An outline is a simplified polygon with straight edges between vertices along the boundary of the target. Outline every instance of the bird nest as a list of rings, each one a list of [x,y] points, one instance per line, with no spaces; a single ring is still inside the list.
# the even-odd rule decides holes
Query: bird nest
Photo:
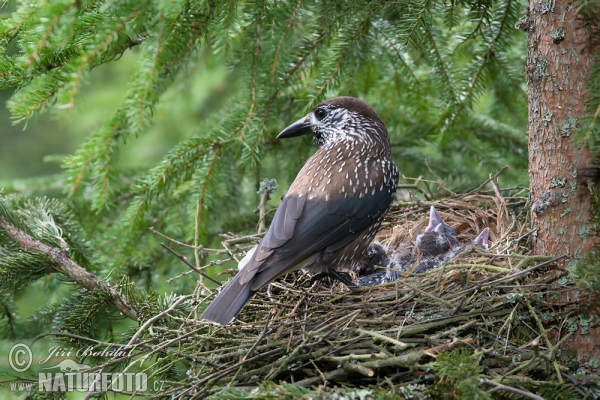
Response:
[[[525,397],[530,398],[555,397],[560,392],[580,396],[589,390],[577,383],[557,351],[568,327],[561,325],[563,318],[549,300],[560,295],[559,274],[550,266],[562,258],[531,255],[529,242],[532,234],[526,212],[526,191],[517,188],[501,190],[492,181],[493,187],[489,192],[482,189],[463,195],[453,195],[441,201],[401,201],[394,203],[378,235],[378,240],[389,248],[411,246],[416,235],[426,226],[429,207],[433,204],[447,223],[455,229],[461,244],[468,243],[485,227],[490,227],[490,248],[485,251],[473,246],[446,264],[425,273],[409,275],[389,284],[360,288],[350,288],[327,279],[311,283],[309,277],[299,272],[277,280],[255,295],[231,325],[220,327],[198,320],[199,313],[217,294],[200,283],[195,298],[189,301],[188,314],[174,308],[164,314],[166,325],[172,327],[146,339],[150,343],[177,353],[179,365],[187,369],[186,378],[166,381],[161,394],[179,398],[214,396],[232,398],[248,395],[247,391],[256,390],[276,396],[332,396],[335,391],[351,397],[402,395],[408,398],[444,397],[453,398]],[[253,238],[227,235],[223,244],[233,252],[247,248]],[[159,358],[166,368],[173,366],[173,360]],[[549,326],[554,326],[553,335],[549,334]]]

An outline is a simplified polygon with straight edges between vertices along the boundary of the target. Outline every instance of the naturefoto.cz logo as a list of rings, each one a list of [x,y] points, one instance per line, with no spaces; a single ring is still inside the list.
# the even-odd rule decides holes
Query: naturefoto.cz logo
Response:
[[[91,347],[75,351],[73,348],[62,348],[58,346],[49,349],[49,355],[40,360],[41,370],[38,374],[38,380],[37,384],[13,382],[10,390],[17,391],[63,392],[73,391],[96,392],[105,392],[109,390],[131,392],[145,392],[148,388],[147,374],[141,372],[137,373],[131,372],[103,372],[93,371],[91,366],[78,363],[69,357],[81,359],[87,356],[106,357],[119,357],[129,355],[129,352],[124,350],[120,347],[111,345],[101,350]],[[9,364],[14,371],[20,373],[27,371],[32,366],[34,358],[30,347],[22,343],[17,343],[9,351]],[[58,362],[51,361],[59,357],[65,358]]]

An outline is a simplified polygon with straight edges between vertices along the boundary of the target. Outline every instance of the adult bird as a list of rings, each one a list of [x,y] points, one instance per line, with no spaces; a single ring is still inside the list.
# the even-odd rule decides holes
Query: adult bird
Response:
[[[362,100],[351,97],[337,97],[318,104],[305,116],[282,131],[277,138],[287,138],[311,134],[320,148],[306,163],[293,182],[275,214],[269,229],[246,262],[204,311],[200,318],[221,325],[230,324],[254,293],[281,275],[303,268],[314,274],[324,273],[349,283],[338,271],[342,269],[356,269],[365,251],[375,235],[392,201],[398,183],[398,170],[393,160],[387,130],[377,112]]]

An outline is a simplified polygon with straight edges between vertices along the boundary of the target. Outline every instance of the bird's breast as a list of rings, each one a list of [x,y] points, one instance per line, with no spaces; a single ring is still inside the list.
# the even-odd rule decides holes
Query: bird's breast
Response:
[[[315,200],[326,202],[339,198],[374,196],[379,192],[390,190],[390,186],[395,186],[395,182],[392,183],[395,166],[389,157],[383,157],[375,153],[353,148],[349,146],[335,149],[327,148],[322,148],[312,157],[308,161],[299,173],[290,188],[288,194],[294,196],[305,196],[310,200]]]

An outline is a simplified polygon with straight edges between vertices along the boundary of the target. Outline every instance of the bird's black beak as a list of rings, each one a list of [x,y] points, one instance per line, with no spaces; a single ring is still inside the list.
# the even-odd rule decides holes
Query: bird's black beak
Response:
[[[306,122],[309,120],[309,117],[303,117],[286,128],[277,136],[278,139],[295,137],[308,134],[312,134],[310,122]]]

